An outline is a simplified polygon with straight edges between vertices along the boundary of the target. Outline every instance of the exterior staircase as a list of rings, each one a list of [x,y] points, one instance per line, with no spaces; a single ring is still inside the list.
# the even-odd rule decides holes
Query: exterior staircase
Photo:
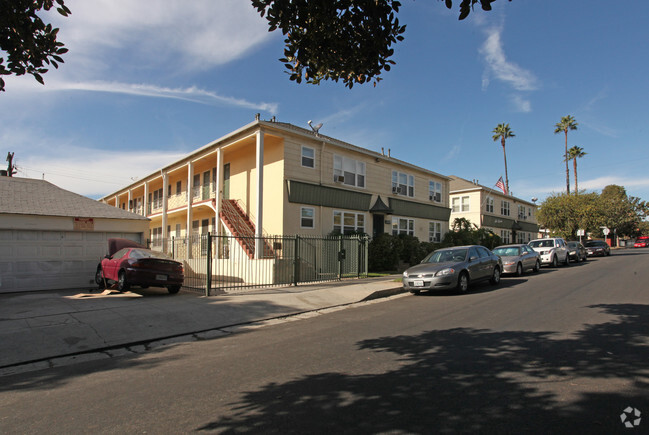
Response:
[[[250,259],[253,259],[255,255],[255,245],[258,239],[256,235],[255,227],[249,216],[247,215],[239,204],[237,200],[223,199],[221,210],[219,217],[239,243]],[[263,245],[263,251],[262,258],[274,257],[272,246],[262,237]]]

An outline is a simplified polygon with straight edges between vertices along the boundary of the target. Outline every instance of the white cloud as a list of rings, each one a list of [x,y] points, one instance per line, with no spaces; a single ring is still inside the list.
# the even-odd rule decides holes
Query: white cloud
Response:
[[[521,112],[527,113],[531,112],[531,102],[520,95],[515,94],[511,98],[512,102],[518,111]]]
[[[178,0],[149,0],[145,2],[135,2],[128,0],[68,0],[66,3],[73,13],[66,19],[53,12],[52,18],[60,29],[59,37],[71,51],[64,57],[77,67],[83,65],[85,71],[100,75],[115,74],[124,69],[135,70],[147,70],[164,68],[171,72],[181,70],[200,71],[230,62],[241,57],[270,37],[267,26],[248,1],[234,0],[193,0],[189,2]],[[136,54],[130,55],[133,50]]]
[[[16,90],[40,92],[73,91],[98,92],[141,96],[148,97],[174,99],[209,105],[227,105],[256,110],[265,111],[275,115],[278,110],[278,103],[254,102],[232,97],[222,96],[216,93],[195,87],[181,88],[173,88],[163,87],[146,84],[136,84],[100,81],[80,82],[73,81],[68,82],[55,79],[47,81],[47,86],[43,86],[32,80],[22,80],[11,83],[12,91]]]
[[[56,155],[48,155],[36,153],[29,153],[27,158],[18,159],[17,164],[19,171],[17,176],[22,177],[44,179],[64,189],[86,196],[97,198],[129,184],[135,179],[149,174],[173,161],[180,159],[184,154],[160,151],[140,152],[130,149],[127,160],[123,158],[123,154],[114,152],[72,146],[72,147],[58,147]]]
[[[516,90],[521,91],[529,91],[537,89],[537,80],[534,74],[512,62],[507,60],[501,39],[501,28],[491,27],[486,30],[487,38],[480,50],[480,54],[482,54],[487,65],[487,69],[483,77],[483,88],[489,85],[489,76],[493,76],[497,79],[508,84]]]

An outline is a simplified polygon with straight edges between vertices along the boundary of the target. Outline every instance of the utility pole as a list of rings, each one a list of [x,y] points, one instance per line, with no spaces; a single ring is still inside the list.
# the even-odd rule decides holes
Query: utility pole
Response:
[[[14,154],[15,153],[9,152],[7,156],[6,160],[8,163],[7,172],[7,176],[11,177],[18,172],[16,170],[16,166],[13,164],[13,160]]]

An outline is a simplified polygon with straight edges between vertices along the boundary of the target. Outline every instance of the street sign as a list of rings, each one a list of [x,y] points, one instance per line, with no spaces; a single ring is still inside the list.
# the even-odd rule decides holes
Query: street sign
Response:
[[[578,229],[576,233],[577,236],[584,236],[585,234],[585,230],[583,229]]]
[[[602,231],[605,236],[606,236],[610,233],[610,229],[608,228],[604,228]]]

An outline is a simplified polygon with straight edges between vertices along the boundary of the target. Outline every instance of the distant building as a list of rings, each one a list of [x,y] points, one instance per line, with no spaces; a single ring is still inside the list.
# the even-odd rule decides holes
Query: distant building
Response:
[[[536,219],[537,209],[536,204],[505,194],[501,190],[490,188],[456,176],[451,176],[450,186],[451,218],[451,224],[457,218],[465,218],[480,228],[486,228],[491,230],[502,239],[503,244],[514,243],[526,243],[538,237],[539,231],[539,226]]]

